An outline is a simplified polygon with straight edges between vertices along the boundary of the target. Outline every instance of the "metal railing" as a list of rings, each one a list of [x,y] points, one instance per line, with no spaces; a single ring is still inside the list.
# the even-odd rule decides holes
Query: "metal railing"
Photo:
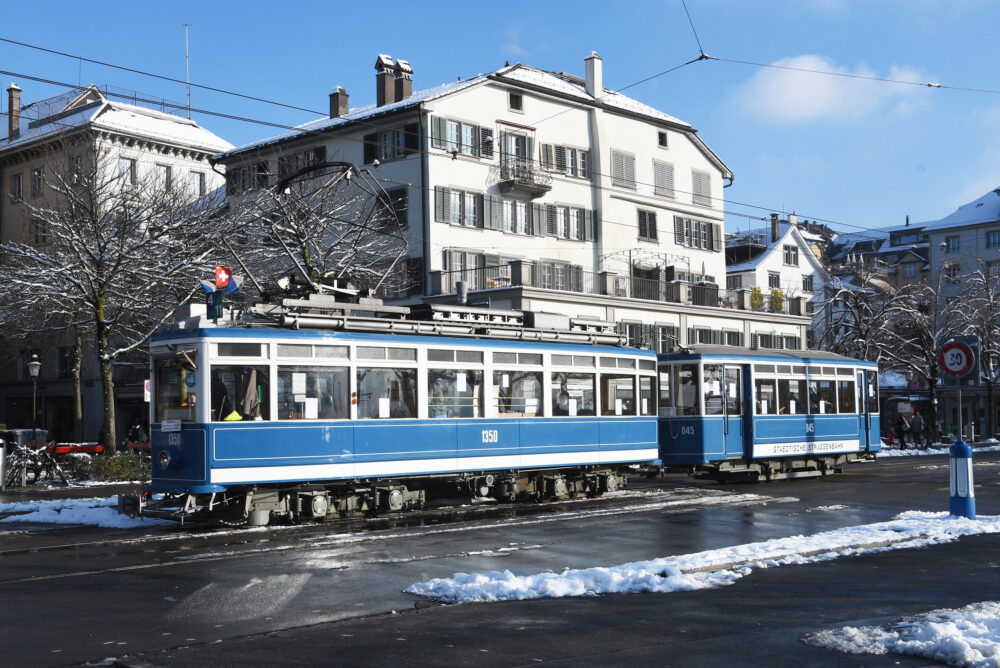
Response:
[[[529,158],[507,155],[502,155],[498,167],[498,181],[540,189],[551,189],[552,181],[551,175],[541,169],[540,163]]]

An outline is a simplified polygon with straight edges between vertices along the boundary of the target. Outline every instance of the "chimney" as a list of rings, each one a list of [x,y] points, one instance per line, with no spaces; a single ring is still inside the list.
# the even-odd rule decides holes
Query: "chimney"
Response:
[[[409,63],[404,60],[395,60],[394,94],[396,102],[409,98],[412,94],[412,77],[413,71]]]
[[[595,98],[599,97],[603,95],[603,84],[602,61],[596,51],[592,51],[590,55],[585,58],[586,74],[585,89],[588,94]]]
[[[797,215],[793,213],[789,215],[789,221],[791,225],[797,227],[798,225],[798,220]]]
[[[336,118],[344,115],[349,111],[348,100],[349,96],[343,87],[339,86],[329,95],[330,107],[330,118]]]
[[[7,90],[8,94],[8,140],[12,140],[18,138],[20,133],[21,100],[21,89],[16,83],[12,83]]]
[[[379,54],[375,65],[377,85],[377,106],[380,107],[395,102],[395,92],[394,83],[395,65],[392,57],[384,54]]]
[[[777,242],[780,236],[779,215],[778,213],[771,213],[771,243]]]
[[[909,227],[910,223],[910,216],[908,215],[906,215],[905,222],[905,226],[908,227]]]

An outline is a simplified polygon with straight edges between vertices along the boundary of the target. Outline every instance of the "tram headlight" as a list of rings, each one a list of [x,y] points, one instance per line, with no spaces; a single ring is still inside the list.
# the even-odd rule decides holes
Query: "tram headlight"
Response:
[[[158,459],[158,463],[161,470],[166,470],[169,468],[171,461],[171,457],[169,451],[163,449],[159,454]]]

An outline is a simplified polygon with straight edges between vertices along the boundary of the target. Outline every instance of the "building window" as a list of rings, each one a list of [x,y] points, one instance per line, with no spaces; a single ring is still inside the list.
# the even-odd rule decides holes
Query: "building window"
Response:
[[[742,289],[742,275],[735,275],[731,276],[727,276],[727,290],[738,290]]]
[[[493,152],[493,130],[441,117],[431,116],[431,142],[432,148],[444,149],[454,154],[461,154],[466,156],[492,158]],[[411,141],[406,152],[415,152],[420,149],[415,141]],[[418,136],[418,131],[414,125],[413,133]],[[408,135],[410,125],[405,130]]]
[[[638,212],[638,235],[640,239],[649,240],[653,241],[657,240],[656,217],[655,212],[640,209]]]
[[[11,174],[10,183],[10,195],[13,200],[18,201],[22,200],[23,188],[22,190],[23,173],[17,173]]]
[[[743,345],[743,333],[738,331],[727,331],[724,332],[725,340],[725,345],[739,347]]]
[[[709,173],[700,170],[692,169],[692,189],[693,195],[692,202],[696,205],[712,207],[711,184],[711,179]]]
[[[814,275],[803,275],[802,280],[802,290],[805,292],[814,292]]]
[[[796,350],[800,349],[800,341],[799,337],[785,335],[782,338],[782,345],[783,349]]]
[[[32,169],[31,180],[31,195],[36,198],[41,196],[43,187],[43,172],[41,167]]]
[[[722,248],[722,234],[721,227],[718,223],[714,223],[675,216],[674,220],[675,244],[688,247],[721,252]]]
[[[674,179],[674,169],[673,164],[661,161],[653,160],[654,174],[654,194],[660,196],[671,198],[675,198]]]
[[[787,245],[783,247],[784,259],[784,265],[798,266],[798,246]]]
[[[1000,276],[1000,261],[991,261],[987,263],[988,275],[991,277],[995,277]]]
[[[768,272],[768,284],[769,288],[776,289],[780,289],[780,273]]]
[[[636,188],[634,163],[635,159],[633,155],[612,149],[612,185],[633,189]]]
[[[128,185],[134,185],[137,180],[136,160],[131,158],[119,157],[119,177],[124,184]]]
[[[986,237],[987,243],[987,248],[992,249],[996,249],[1000,248],[1000,231],[991,231],[987,233]]]
[[[398,220],[400,226],[406,227],[408,223],[408,215],[407,211],[408,203],[408,190],[405,186],[386,191],[385,196],[378,199],[376,217],[385,225],[390,225],[394,227],[394,223]]]
[[[658,146],[662,148],[668,148],[668,135],[666,131],[658,131]]]
[[[58,378],[70,378],[73,374],[75,356],[73,347],[58,347]]]
[[[509,110],[519,112],[523,112],[523,97],[521,93],[513,92],[509,92],[508,101]]]
[[[191,171],[189,174],[189,186],[192,194],[198,197],[203,197],[206,193],[206,187],[205,174],[201,172]]]
[[[951,253],[958,252],[960,247],[960,237],[956,235],[957,236],[949,236],[945,238],[946,244],[946,252]]]
[[[541,154],[541,167],[548,171],[554,171],[582,178],[589,178],[589,151],[560,145],[548,144],[541,144],[540,148]]]
[[[961,273],[961,263],[953,262],[945,265],[944,270],[946,280],[951,283],[958,283]]]
[[[512,200],[504,200],[502,205],[503,209],[504,227],[504,231],[509,233],[528,234],[527,207],[526,203]]]
[[[48,222],[41,219],[34,219],[32,222],[32,241],[34,245],[43,245],[49,243],[50,237]]]
[[[916,278],[917,274],[918,263],[914,262],[910,262],[902,264],[902,274],[903,278],[907,279],[911,279]]]
[[[172,170],[170,166],[163,164],[155,164],[155,186],[157,190],[169,190],[172,184]]]

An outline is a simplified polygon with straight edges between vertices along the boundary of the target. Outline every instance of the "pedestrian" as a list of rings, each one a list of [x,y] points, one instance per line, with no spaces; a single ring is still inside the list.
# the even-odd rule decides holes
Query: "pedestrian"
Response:
[[[906,420],[902,413],[899,413],[895,422],[895,430],[899,440],[899,445],[900,449],[906,449],[907,445],[906,446],[905,432],[907,431],[908,427]]]
[[[910,427],[912,440],[917,448],[922,449],[926,449],[927,445],[923,439],[923,420],[921,414],[917,411],[911,420]]]

